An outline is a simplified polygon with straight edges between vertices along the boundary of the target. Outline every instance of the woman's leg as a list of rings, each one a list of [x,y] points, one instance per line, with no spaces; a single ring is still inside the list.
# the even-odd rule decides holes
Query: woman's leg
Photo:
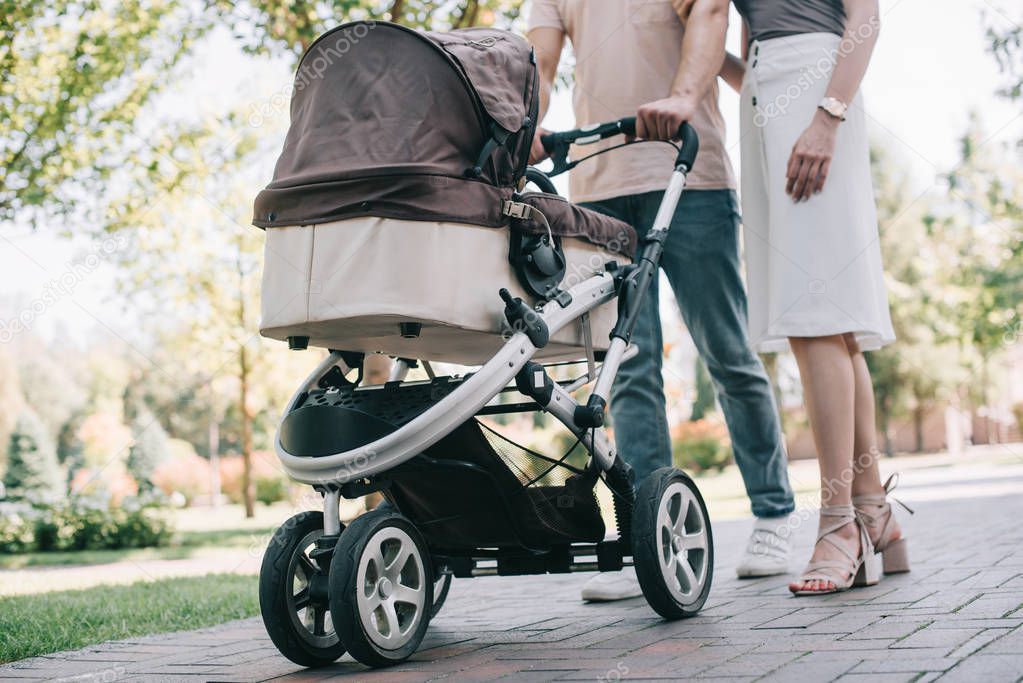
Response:
[[[803,386],[804,400],[819,459],[821,478],[821,506],[851,505],[851,486],[855,478],[854,463],[856,392],[856,380],[853,363],[847,346],[841,334],[826,337],[790,338],[790,344],[797,361]],[[844,546],[854,557],[860,553],[859,533],[856,524],[850,523],[834,532],[835,540]],[[839,550],[828,543],[817,543],[811,561],[841,561],[847,559]],[[795,590],[829,590],[833,587],[827,580],[796,581],[791,587]]]
[[[843,336],[852,363],[855,387],[854,453],[855,459],[855,476],[852,482],[851,492],[853,496],[883,493],[877,461],[875,404],[872,381],[865,359],[854,337],[851,333]]]
[[[881,482],[878,464],[878,451],[876,446],[875,405],[872,381],[864,355],[860,350],[854,336],[850,333],[843,336],[852,360],[855,381],[855,430],[854,449],[855,457],[855,476],[852,483],[851,492],[853,496],[880,496],[880,500],[884,499],[885,491]],[[881,536],[892,509],[881,503],[857,503],[857,507],[872,517],[877,517],[877,522],[868,526],[871,540],[875,545],[882,541]],[[898,538],[901,534],[898,524],[893,520],[887,532],[888,541]]]

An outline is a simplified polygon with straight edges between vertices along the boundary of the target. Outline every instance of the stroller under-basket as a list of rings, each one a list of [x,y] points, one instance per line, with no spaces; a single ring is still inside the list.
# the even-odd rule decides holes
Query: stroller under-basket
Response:
[[[267,631],[283,655],[304,666],[324,665],[348,652],[371,667],[397,663],[415,652],[453,577],[619,570],[633,564],[646,598],[657,613],[670,620],[697,614],[710,591],[714,548],[705,505],[695,484],[677,468],[659,469],[637,487],[604,428],[605,408],[619,365],[635,351],[628,343],[641,301],[657,271],[664,239],[697,151],[697,136],[687,124],[678,132],[683,144],[653,227],[641,239],[621,221],[573,206],[555,194],[547,177],[525,165],[537,117],[537,76],[530,48],[520,37],[490,28],[426,34],[387,23],[354,22],[328,32],[311,46],[300,63],[291,106],[291,126],[271,183],[257,198],[254,223],[267,230],[261,332],[301,350],[312,344],[330,351],[290,399],[277,435],[276,451],[288,475],[323,494],[323,512],[302,512],[280,526],[267,549],[260,574],[260,605]],[[577,445],[555,457],[520,445],[499,429],[501,417],[526,412],[552,415]],[[558,173],[571,167],[569,147],[634,132],[634,118],[544,137]],[[343,527],[338,499],[358,497],[380,491],[387,502]],[[364,358],[375,352],[395,358],[388,382],[371,386],[363,379]],[[616,528],[608,534],[596,493],[600,481],[610,490]],[[437,376],[431,361],[468,366],[463,375]],[[527,178],[548,192],[522,192]],[[409,381],[413,368],[423,368],[428,379]]]

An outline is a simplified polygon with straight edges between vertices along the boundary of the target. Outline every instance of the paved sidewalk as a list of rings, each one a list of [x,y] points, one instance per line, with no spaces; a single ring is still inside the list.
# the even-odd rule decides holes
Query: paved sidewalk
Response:
[[[78,651],[35,658],[0,667],[0,680],[60,679],[80,681],[307,681],[332,679],[396,681],[559,680],[636,681],[654,679],[806,681],[1019,681],[1023,673],[1023,496],[994,496],[916,503],[917,515],[905,522],[914,568],[911,574],[886,578],[877,586],[822,598],[790,598],[785,587],[788,577],[738,582],[733,571],[749,522],[723,522],[714,526],[718,558],[714,588],[706,609],[695,619],[667,624],[657,618],[641,598],[614,604],[586,605],[578,601],[578,590],[587,575],[455,580],[447,606],[435,620],[421,650],[406,664],[381,672],[371,672],[347,657],[327,669],[303,671],[282,658],[268,641],[258,617],[210,629],[114,642]],[[795,564],[804,561],[813,538],[814,518],[798,530]],[[1014,472],[991,483],[1023,491],[1023,479]],[[906,498],[915,498],[913,488],[905,487]]]

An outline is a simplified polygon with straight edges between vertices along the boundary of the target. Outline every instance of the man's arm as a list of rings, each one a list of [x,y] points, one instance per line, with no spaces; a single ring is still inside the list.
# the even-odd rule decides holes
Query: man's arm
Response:
[[[642,105],[637,113],[637,136],[650,139],[671,139],[675,137],[682,123],[692,118],[698,106],[721,69],[725,54],[725,40],[728,24],[729,0],[672,0],[686,28],[683,39],[681,58],[671,88],[669,97]]]
[[[536,55],[539,80],[539,100],[538,123],[542,122],[548,110],[551,94],[565,39],[565,34],[563,30],[551,27],[537,27],[528,32],[527,37],[532,45]],[[547,156],[539,140],[542,129],[538,127],[532,145],[530,155],[530,163],[537,163]]]

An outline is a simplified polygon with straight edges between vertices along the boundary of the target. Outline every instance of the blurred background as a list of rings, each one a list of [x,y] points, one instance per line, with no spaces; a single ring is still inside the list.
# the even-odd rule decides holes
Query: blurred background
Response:
[[[376,18],[437,30],[485,24],[523,31],[529,0],[402,1],[47,0],[4,4],[0,61],[0,592],[0,662],[155,628],[186,628],[256,613],[254,574],[271,530],[297,508],[316,507],[319,497],[288,482],[271,450],[274,431],[288,395],[320,357],[318,351],[295,352],[257,335],[263,233],[250,225],[252,198],[269,180],[286,131],[293,70],[305,47],[324,31],[347,19]],[[1023,465],[1023,198],[1023,10],[1009,0],[882,0],[882,36],[864,87],[871,127],[880,234],[898,343],[868,355],[877,393],[879,442],[896,467],[935,480],[930,495],[976,495],[977,485],[1013,487]],[[668,396],[677,464],[699,474],[715,519],[749,513],[710,381],[669,298],[663,307]],[[816,467],[793,359],[780,353],[764,357],[778,394],[797,492],[808,496],[816,484]],[[51,591],[120,583],[126,599],[112,602],[108,592],[66,594],[90,628],[47,623],[55,604]],[[571,55],[566,54],[561,82],[545,127],[571,128]],[[519,442],[543,450],[560,439],[548,424],[531,420],[503,425]],[[722,87],[730,150],[738,170],[738,98]],[[150,586],[159,584],[164,620],[110,607],[154,599]],[[728,44],[737,53],[740,24],[733,12]]]

